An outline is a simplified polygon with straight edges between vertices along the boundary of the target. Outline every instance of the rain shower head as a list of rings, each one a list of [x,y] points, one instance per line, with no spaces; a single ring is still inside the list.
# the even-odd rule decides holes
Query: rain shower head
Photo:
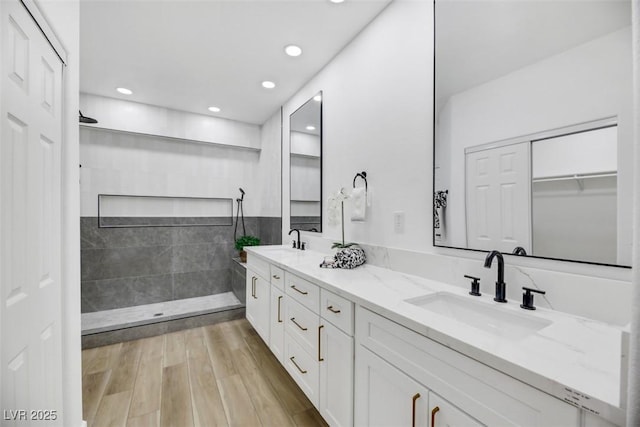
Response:
[[[79,111],[79,122],[81,123],[96,124],[99,122],[95,119],[90,117],[84,116],[80,110]]]

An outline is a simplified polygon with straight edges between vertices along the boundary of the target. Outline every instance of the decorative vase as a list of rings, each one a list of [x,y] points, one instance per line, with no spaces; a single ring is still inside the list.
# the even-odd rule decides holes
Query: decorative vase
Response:
[[[240,257],[240,261],[243,263],[246,263],[247,261],[247,252],[245,250],[241,250],[239,253]]]

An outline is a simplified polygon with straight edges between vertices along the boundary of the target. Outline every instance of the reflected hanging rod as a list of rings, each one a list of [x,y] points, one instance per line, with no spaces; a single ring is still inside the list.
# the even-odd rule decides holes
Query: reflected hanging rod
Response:
[[[365,191],[369,190],[368,189],[367,177],[367,173],[364,171],[361,172],[356,174],[353,180],[353,188],[356,188],[356,181],[358,177],[359,177],[363,179],[365,184]]]
[[[594,178],[612,177],[617,176],[616,170],[611,172],[598,173],[590,174],[578,174],[558,176],[554,177],[540,178],[536,178],[532,179],[532,182],[550,182],[555,181],[576,180]]]

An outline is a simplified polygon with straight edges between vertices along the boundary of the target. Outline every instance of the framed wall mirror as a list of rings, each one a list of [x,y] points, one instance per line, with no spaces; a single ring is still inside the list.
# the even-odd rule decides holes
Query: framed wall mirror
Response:
[[[627,267],[631,264],[632,236],[632,125],[631,1],[627,0],[523,1],[487,0],[435,0],[434,182],[434,245],[469,250],[497,250],[509,254]]]
[[[290,227],[305,231],[316,232],[322,232],[322,92],[319,92],[294,112],[290,116],[290,204]]]

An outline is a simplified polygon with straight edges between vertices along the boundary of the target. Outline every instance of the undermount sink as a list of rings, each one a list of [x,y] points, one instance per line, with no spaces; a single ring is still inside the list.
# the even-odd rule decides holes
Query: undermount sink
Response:
[[[262,247],[261,250],[264,250],[272,254],[284,255],[287,254],[295,254],[300,252],[300,250],[288,247],[274,246],[276,247]]]
[[[481,330],[497,336],[513,340],[522,339],[552,324],[549,320],[508,311],[503,307],[474,300],[470,297],[461,296],[446,292],[439,292],[434,294],[408,299],[406,302],[426,310],[462,323],[472,328]]]

